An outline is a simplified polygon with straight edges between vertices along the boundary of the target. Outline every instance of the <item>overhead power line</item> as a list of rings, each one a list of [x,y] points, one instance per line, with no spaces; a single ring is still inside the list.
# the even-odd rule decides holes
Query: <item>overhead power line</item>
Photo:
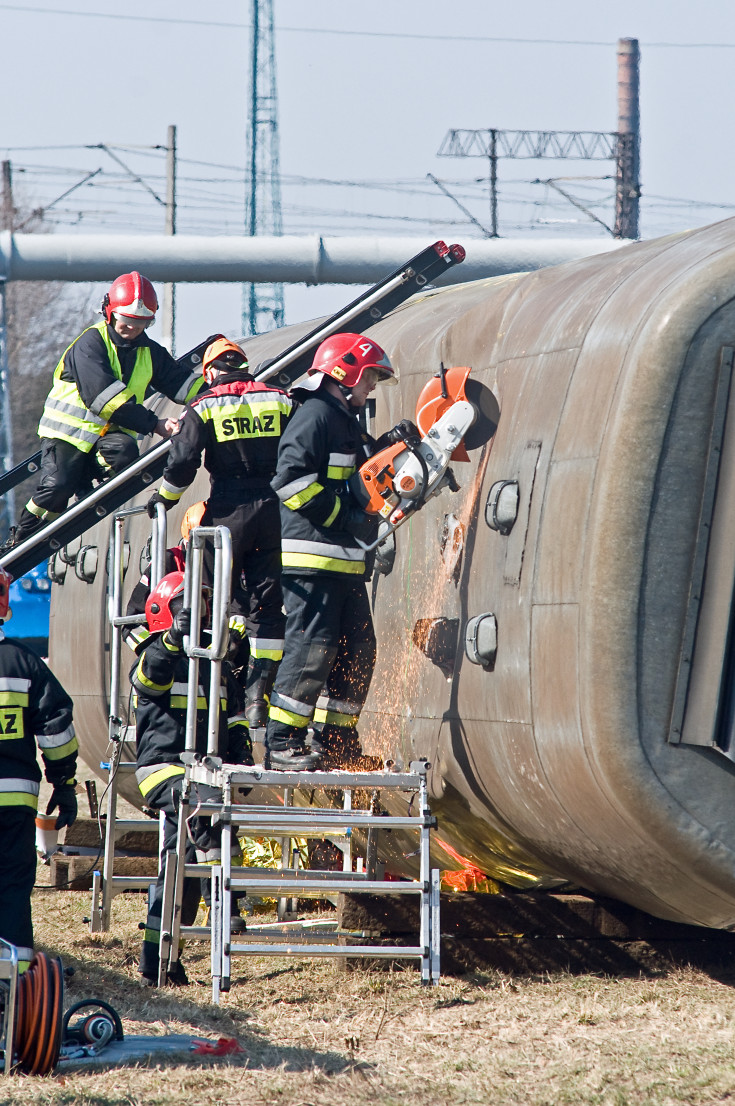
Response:
[[[472,34],[464,35],[393,31],[356,30],[329,27],[322,28],[316,27],[279,26],[277,32],[316,35],[325,35],[367,38],[402,39],[445,42],[486,43],[557,46],[610,47],[615,41],[513,37],[509,36],[487,36]],[[26,14],[57,15],[133,22],[202,27],[219,29],[251,31],[252,23],[144,15],[131,15],[0,3],[0,9]],[[640,40],[646,48],[696,49],[735,49],[735,43],[717,42],[652,42]]]

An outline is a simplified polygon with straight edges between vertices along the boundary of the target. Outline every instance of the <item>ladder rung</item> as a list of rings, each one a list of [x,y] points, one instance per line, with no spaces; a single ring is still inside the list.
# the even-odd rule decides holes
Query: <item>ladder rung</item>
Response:
[[[314,944],[310,946],[306,944],[233,944],[229,946],[232,954],[250,955],[324,957],[344,956],[393,959],[398,958],[410,958],[423,959],[427,954],[423,948],[412,946],[345,945],[335,952],[335,945]]]

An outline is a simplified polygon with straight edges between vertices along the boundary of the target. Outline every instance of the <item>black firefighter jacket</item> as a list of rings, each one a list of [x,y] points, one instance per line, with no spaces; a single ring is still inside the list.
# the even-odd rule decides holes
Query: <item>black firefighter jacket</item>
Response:
[[[136,697],[135,707],[137,740],[136,779],[144,797],[166,780],[184,774],[184,767],[179,757],[185,750],[185,727],[189,663],[181,648],[171,645],[166,632],[150,638],[130,676]],[[220,689],[220,711],[217,755],[229,763],[252,764],[252,757],[248,726],[243,712],[244,704],[242,691],[230,673],[227,663],[223,662]],[[197,702],[196,751],[203,755],[207,753],[207,728],[209,685],[209,663],[202,659],[199,664],[199,682]]]
[[[280,501],[283,573],[313,575],[350,575],[357,579],[365,576],[365,552],[341,525],[357,505],[347,486],[346,480],[371,455],[375,443],[360,427],[354,411],[345,407],[337,399],[322,389],[315,393],[296,393],[303,401],[291,418],[281,441],[276,472],[272,485]]]
[[[268,487],[275,470],[280,439],[293,407],[292,399],[283,391],[265,382],[258,382],[246,372],[238,371],[218,376],[214,385],[197,396],[181,413],[179,431],[174,435],[159,494],[173,506],[195,478],[204,453],[204,466],[210,474],[212,494],[229,488],[235,481],[242,480]]]
[[[72,720],[72,701],[45,663],[18,641],[6,637],[0,628],[0,803],[4,806],[25,806],[37,810],[41,773],[37,760],[37,748],[41,750],[47,780],[53,785],[62,784],[74,778],[78,746]]]

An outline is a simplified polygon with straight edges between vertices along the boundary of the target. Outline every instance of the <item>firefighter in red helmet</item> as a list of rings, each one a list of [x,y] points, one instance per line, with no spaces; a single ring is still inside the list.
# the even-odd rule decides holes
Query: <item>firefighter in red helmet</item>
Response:
[[[24,971],[33,955],[33,936],[31,898],[36,873],[35,820],[41,775],[37,760],[37,749],[41,754],[46,778],[53,788],[46,812],[58,811],[55,824],[57,829],[73,824],[77,814],[75,773],[78,747],[72,720],[72,701],[45,663],[21,642],[7,637],[0,627],[0,804],[0,937],[17,947],[20,969]],[[0,567],[0,626],[10,617],[9,596],[10,576]]]
[[[190,632],[190,611],[183,607],[184,572],[176,570],[163,577],[149,595],[145,607],[149,637],[142,645],[139,658],[130,676],[135,696],[136,739],[136,778],[146,806],[165,813],[164,835],[161,868],[149,905],[139,970],[146,983],[155,984],[158,977],[165,852],[176,847],[178,813],[185,772],[181,757],[186,747],[186,715],[189,666],[182,644]],[[242,689],[232,677],[227,662],[221,663],[218,753],[230,763],[253,764],[252,749],[243,707]],[[186,861],[214,861],[219,858],[220,832],[207,818],[190,818]],[[207,751],[210,680],[209,661],[200,661],[195,736],[196,751],[204,755]],[[191,879],[185,881],[181,917],[183,925],[192,924],[200,898],[199,882]],[[195,794],[203,802],[222,798],[218,789],[199,784]],[[169,975],[169,983],[184,984],[189,981],[179,960],[175,972]],[[208,879],[200,889],[207,893]]]
[[[237,638],[243,654],[246,635],[250,651],[243,679],[246,697],[246,713],[251,727],[266,725],[268,697],[282,653],[285,620],[282,612],[279,503],[270,483],[275,473],[279,441],[294,407],[290,395],[268,382],[258,382],[248,371],[248,360],[241,347],[226,338],[217,338],[206,350],[201,364],[207,387],[184,409],[160,485],[148,503],[151,514],[159,502],[168,508],[176,504],[194,479],[203,457],[211,488],[202,525],[211,526],[226,525],[231,532],[233,561],[230,629],[232,654],[237,655]]]
[[[287,619],[284,654],[271,696],[266,741],[270,767],[299,770],[354,762],[362,753],[356,726],[369,689],[376,656],[376,643],[365,581],[366,555],[357,538],[368,544],[375,536],[377,525],[360,509],[348,490],[347,479],[371,453],[375,443],[362,431],[356,416],[378,382],[396,383],[393,367],[381,346],[360,334],[342,333],[328,338],[318,347],[307,380],[292,391],[300,402],[282,438],[273,486],[280,501],[282,540],[282,585]],[[305,739],[310,725],[314,735],[310,747]]]
[[[200,376],[180,367],[163,347],[148,337],[145,330],[154,322],[158,305],[155,289],[148,279],[136,271],[119,276],[112,284],[102,303],[103,321],[85,329],[64,352],[56,368],[37,431],[42,442],[41,476],[36,490],[24,508],[18,525],[11,534],[4,551],[25,539],[65,510],[72,496],[90,489],[93,481],[121,471],[138,457],[137,437],[154,433],[167,438],[176,427],[176,420],[159,418],[142,403],[152,389],[183,405],[201,388]]]

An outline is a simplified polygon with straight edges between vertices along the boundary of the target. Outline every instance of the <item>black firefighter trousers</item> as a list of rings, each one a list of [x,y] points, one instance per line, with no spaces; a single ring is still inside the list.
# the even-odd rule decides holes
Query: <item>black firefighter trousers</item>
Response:
[[[226,525],[231,532],[233,560],[231,613],[243,618],[249,641],[277,641],[279,654],[284,634],[283,601],[281,587],[280,515],[278,501],[267,481],[234,480],[215,484],[202,520],[204,526]],[[208,554],[204,560],[211,574],[211,560]]]
[[[31,897],[35,879],[37,858],[35,848],[35,815],[33,810],[26,806],[0,807],[0,888],[0,937],[18,947],[20,969],[25,970],[33,954],[33,935],[31,905]]]
[[[184,778],[183,774],[165,781],[146,795],[146,805],[165,814],[164,836],[158,876],[150,898],[139,967],[139,971],[146,979],[157,980],[159,967],[159,950],[166,852],[176,850],[179,821],[179,811]],[[213,827],[209,818],[195,816],[191,811],[185,849],[185,863],[193,863],[210,858],[219,851],[220,827]],[[210,881],[187,878],[184,882],[181,915],[181,925],[191,925],[195,919],[202,892],[208,897]],[[191,803],[221,800],[221,790],[200,784],[192,788]]]
[[[287,618],[284,654],[273,689],[266,741],[268,749],[279,750],[297,746],[304,741],[307,727],[313,718],[316,743],[325,751],[337,755],[359,755],[360,749],[356,726],[368,693],[376,660],[376,641],[366,584],[363,578],[324,575],[302,576],[283,574],[282,583]],[[322,691],[324,696],[315,712]]]
[[[16,541],[21,541],[28,537],[46,522],[52,521],[64,511],[73,495],[84,496],[92,490],[92,482],[120,472],[139,457],[136,439],[121,431],[113,431],[101,437],[91,452],[84,452],[69,443],[59,439],[42,439],[41,475],[36,490],[21,514]]]

